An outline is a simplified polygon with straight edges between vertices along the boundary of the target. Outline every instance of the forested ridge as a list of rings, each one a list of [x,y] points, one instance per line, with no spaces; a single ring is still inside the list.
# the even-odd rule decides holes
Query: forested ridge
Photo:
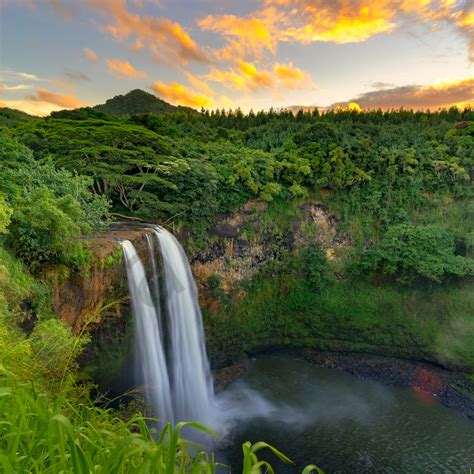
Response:
[[[2,135],[9,144],[4,150],[3,164],[8,168],[21,166],[22,159],[12,163],[10,148],[16,146],[30,159],[62,171],[85,176],[86,188],[101,200],[109,202],[113,212],[190,225],[194,235],[198,236],[210,226],[217,215],[233,211],[250,199],[294,201],[310,198],[324,201],[337,213],[343,227],[364,247],[369,247],[392,235],[389,228],[396,225],[415,226],[414,233],[423,233],[422,226],[439,226],[450,234],[464,254],[469,251],[471,239],[469,224],[472,213],[471,194],[474,130],[473,111],[452,109],[434,113],[403,111],[383,112],[331,111],[321,114],[317,111],[293,113],[274,111],[244,114],[240,111],[175,111],[170,113],[129,115],[119,119],[94,109],[54,112],[45,119],[25,119],[20,115],[12,122],[11,113],[2,114]],[[3,192],[8,203],[10,194],[6,188]]]
[[[263,231],[275,257],[241,286],[245,291],[224,292],[216,274],[205,283],[212,297],[219,301],[218,309],[204,312],[211,353],[227,348],[238,353],[259,348],[264,340],[290,345],[298,342],[330,350],[374,350],[393,345],[393,355],[431,360],[466,372],[464,391],[472,390],[474,359],[473,295],[470,286],[474,272],[474,205],[472,198],[474,171],[474,110],[454,108],[437,112],[340,110],[300,112],[195,111],[153,102],[151,112],[127,114],[126,110],[139,111],[146,96],[140,93],[107,102],[108,106],[55,112],[43,119],[0,108],[0,374],[9,396],[1,396],[3,422],[12,435],[2,439],[0,462],[6,472],[57,472],[79,462],[83,473],[96,464],[125,473],[159,459],[160,466],[174,466],[173,448],[153,439],[143,419],[89,407],[88,388],[74,359],[88,341],[85,333],[76,338],[52,313],[48,270],[86,272],[92,256],[86,239],[106,228],[115,217],[127,215],[186,229],[187,249],[194,254],[212,247],[213,237],[208,233],[217,219],[237,211],[250,201],[267,203],[259,225],[245,229],[249,238]],[[323,204],[337,219],[337,229],[350,243],[331,261],[317,240],[295,251],[288,249],[284,237],[295,230],[293,216],[308,202]],[[31,443],[23,432],[13,430],[36,408],[48,422],[47,439],[38,424],[31,428],[39,443]],[[204,453],[192,462],[180,440],[181,465],[201,467],[214,462]],[[19,458],[17,446],[33,446],[30,458]],[[26,396],[33,379],[38,392]],[[456,340],[447,340],[451,330]],[[36,323],[30,328],[32,314]]]

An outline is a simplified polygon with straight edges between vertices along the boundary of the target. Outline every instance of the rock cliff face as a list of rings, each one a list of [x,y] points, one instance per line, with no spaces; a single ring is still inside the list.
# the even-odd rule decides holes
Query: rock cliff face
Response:
[[[341,254],[350,244],[347,238],[338,234],[336,230],[337,219],[319,202],[307,202],[297,207],[289,205],[276,213],[266,202],[250,201],[238,211],[217,220],[209,231],[207,248],[194,254],[188,253],[199,292],[201,306],[212,315],[225,300],[222,294],[245,294],[242,286],[266,265],[288,254],[297,253],[301,248],[317,242],[322,245],[330,259],[337,260]],[[99,234],[88,243],[93,256],[91,266],[85,274],[67,274],[52,277],[53,297],[53,307],[58,317],[72,327],[76,334],[86,331],[91,335],[91,341],[83,357],[83,363],[97,366],[96,379],[107,380],[127,362],[131,340],[131,321],[126,277],[119,240],[127,239],[133,242],[143,262],[148,262],[146,234],[150,231],[145,223],[115,227],[112,231]],[[213,366],[226,366],[225,360],[219,361],[219,355],[213,354]],[[186,230],[177,237],[186,244]],[[217,286],[220,293],[216,293]]]
[[[322,203],[309,201],[293,209],[285,215],[280,215],[273,220],[267,203],[259,201],[249,201],[242,209],[217,221],[210,231],[210,244],[207,249],[196,254],[192,259],[192,267],[200,292],[200,304],[212,313],[218,303],[212,296],[213,287],[218,283],[220,288],[226,293],[238,290],[243,281],[248,280],[266,264],[279,258],[285,252],[296,253],[302,248],[318,242],[324,249],[329,260],[338,260],[343,252],[352,245],[347,237],[337,232],[337,218]]]
[[[106,232],[90,240],[88,245],[92,253],[92,259],[91,264],[87,271],[82,274],[78,273],[71,273],[61,276],[56,276],[53,282],[53,308],[58,317],[72,327],[75,334],[80,333],[86,326],[89,331],[104,318],[113,314],[119,316],[128,305],[127,284],[123,264],[122,251],[119,243],[120,239],[127,239],[132,241],[142,257],[146,258],[146,242],[145,231],[140,229],[136,230],[125,229]]]
[[[268,204],[261,201],[250,201],[238,211],[217,220],[209,232],[209,244],[206,249],[190,256],[193,272],[200,292],[201,304],[212,311],[212,303],[209,292],[217,279],[224,292],[238,291],[243,281],[249,280],[262,266],[279,257],[284,252],[298,252],[299,248],[318,242],[323,246],[329,259],[337,260],[342,252],[350,246],[349,240],[336,231],[337,218],[319,202],[307,202],[292,210],[287,216],[283,216],[283,222],[276,222],[269,213]],[[86,274],[53,275],[53,305],[55,313],[78,334],[86,326],[91,329],[106,316],[112,314],[120,315],[128,307],[127,300],[126,280],[119,240],[127,239],[132,241],[143,261],[147,261],[146,233],[148,225],[136,223],[103,233],[90,240],[89,245],[93,255],[91,266]]]

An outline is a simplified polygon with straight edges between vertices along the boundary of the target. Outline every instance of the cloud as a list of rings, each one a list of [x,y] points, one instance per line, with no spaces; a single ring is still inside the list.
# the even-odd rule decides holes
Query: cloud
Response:
[[[43,102],[58,106],[64,108],[76,108],[86,106],[86,104],[78,99],[74,96],[61,93],[56,93],[42,87],[38,87],[36,90],[36,94],[28,96],[27,99],[34,102]]]
[[[243,59],[247,56],[254,57],[261,57],[265,49],[275,55],[278,41],[273,32],[271,23],[267,23],[264,19],[255,17],[241,17],[233,15],[222,15],[220,16],[210,15],[198,21],[198,24],[202,30],[213,31],[224,35],[228,40],[228,45],[217,52],[217,56],[224,60],[232,61],[236,56]]]
[[[60,88],[72,91],[74,88],[72,85],[66,82],[60,80],[52,79],[48,81],[48,82]]]
[[[98,61],[98,57],[97,55],[92,49],[88,48],[84,48],[83,51],[85,58],[90,61],[93,62],[97,63]]]
[[[21,1],[30,7],[34,9],[38,6],[43,7],[45,3],[50,5],[54,10],[57,13],[62,16],[67,20],[71,20],[76,13],[76,7],[73,3],[62,0],[19,0]]]
[[[443,82],[432,85],[410,85],[386,89],[376,90],[364,93],[357,97],[353,98],[350,102],[356,102],[363,109],[396,109],[401,108],[423,110],[428,109],[435,110],[439,108],[447,108],[454,105],[464,106],[469,104],[474,105],[474,78],[463,79]],[[342,102],[331,105],[332,107],[347,106],[347,102]]]
[[[201,48],[197,44],[183,28],[180,24],[163,17],[143,16],[129,11],[125,0],[86,0],[87,4],[101,13],[107,19],[104,29],[118,41],[124,41],[130,39],[134,40],[132,46],[136,49],[140,49],[147,45],[153,56],[159,59],[166,59],[170,61],[195,62],[207,63],[210,59],[208,52]]]
[[[305,84],[312,84],[310,77],[302,70],[296,67],[295,68],[291,62],[286,64],[275,63],[273,69],[276,76],[280,83],[287,89],[291,90],[296,89],[300,87]]]
[[[426,23],[434,30],[444,23],[449,25],[467,38],[470,59],[474,60],[474,14],[472,10],[472,0],[263,0],[263,6],[255,11],[245,16],[227,15],[211,15],[197,21],[200,28],[221,34],[227,39],[227,46],[214,52],[219,60],[233,61],[237,58],[249,60],[253,57],[259,59],[265,51],[275,54],[279,42],[295,42],[305,44],[316,42],[328,42],[340,44],[362,42],[380,34],[390,34],[405,23]]]
[[[223,84],[227,89],[236,89],[245,92],[254,92],[272,88],[277,89],[282,87],[289,90],[294,90],[306,86],[314,90],[314,85],[309,75],[302,70],[296,67],[291,63],[285,64],[275,63],[272,70],[265,70],[259,69],[252,63],[238,60],[237,65],[227,70],[221,70],[216,67],[211,67],[210,73],[205,76],[205,79]]]
[[[110,72],[115,75],[120,79],[144,79],[148,77],[148,75],[145,71],[137,70],[132,66],[129,62],[117,59],[110,59],[110,58],[106,60],[107,67]]]
[[[385,82],[379,81],[372,81],[374,82],[369,82],[367,85],[373,89],[383,89],[392,88],[396,87],[396,85],[392,83]]]
[[[157,80],[152,87],[156,94],[163,99],[173,104],[187,106],[195,108],[212,108],[214,105],[213,99],[207,95],[201,94],[187,88],[181,84],[174,82],[167,84]]]
[[[340,43],[362,42],[375,35],[392,31],[396,26],[392,19],[395,12],[392,8],[391,1],[381,0],[371,0],[367,1],[355,0],[349,2],[342,0],[295,0],[291,2],[284,0],[277,0],[276,4],[285,11],[286,15],[280,30],[280,39],[284,41],[295,41],[303,43],[318,41]]]
[[[211,96],[215,93],[214,92],[205,81],[195,76],[189,72],[187,71],[183,71],[186,76],[192,88],[206,95]]]
[[[24,79],[28,79],[30,81],[40,81],[41,79],[35,74],[30,74],[26,72],[13,72],[13,74]]]
[[[1,84],[0,82],[0,93],[4,92],[5,91],[14,91],[27,90],[32,88],[32,86],[31,85],[23,84],[17,84],[13,85]]]
[[[241,60],[238,63],[237,67],[226,70],[221,70],[215,67],[212,67],[210,73],[204,77],[208,80],[221,83],[228,88],[237,89],[243,91],[256,91],[256,90],[269,88],[273,85],[274,81],[271,73],[267,71],[258,70],[254,64],[245,62]]]
[[[91,81],[90,77],[83,73],[82,72],[71,69],[65,69],[65,74],[70,80],[77,81],[87,81],[87,82]]]

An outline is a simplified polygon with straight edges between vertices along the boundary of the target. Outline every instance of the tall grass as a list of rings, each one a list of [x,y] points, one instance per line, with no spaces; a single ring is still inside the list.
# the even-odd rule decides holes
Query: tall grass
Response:
[[[216,461],[214,456],[181,436],[183,427],[189,427],[204,433],[211,434],[205,427],[194,423],[180,423],[173,428],[168,424],[158,433],[150,428],[149,419],[136,415],[127,422],[115,416],[112,410],[96,407],[85,399],[80,401],[75,393],[69,398],[67,391],[60,393],[53,399],[45,393],[37,389],[34,383],[23,383],[18,376],[0,364],[0,471],[7,473],[32,473],[45,474],[74,473],[78,474],[101,473],[155,473],[172,474],[176,473],[211,474],[227,470],[227,466]],[[292,463],[287,457],[271,446],[261,442],[253,445],[248,442],[243,445],[244,459],[242,469],[243,474],[254,474],[263,472],[274,473],[273,468],[268,462],[259,460],[256,453],[262,449],[269,449],[284,462]],[[322,472],[315,466],[308,466],[303,473]]]
[[[211,456],[201,450],[191,456],[189,444],[179,435],[186,423],[180,423],[174,428],[167,424],[158,435],[150,429],[146,419],[137,415],[127,422],[115,416],[111,410],[95,407],[84,400],[78,400],[76,396],[69,398],[66,393],[61,393],[53,400],[30,383],[22,383],[13,373],[0,366],[0,378],[2,385],[0,392],[0,469],[6,473],[59,473],[63,472],[86,473],[149,473],[201,472],[214,473],[218,465]],[[204,427],[194,424],[188,424],[198,430],[207,431]]]
[[[53,474],[67,473],[82,474],[98,473],[102,474],[141,473],[153,474],[196,473],[210,474],[229,471],[228,467],[221,464],[202,446],[187,440],[182,433],[184,428],[194,430],[208,436],[212,434],[206,427],[193,423],[180,423],[173,427],[168,424],[160,431],[155,428],[157,420],[146,418],[137,413],[128,419],[121,418],[113,409],[95,405],[90,398],[87,385],[75,383],[76,365],[72,360],[82,343],[70,334],[69,329],[52,319],[38,323],[30,337],[25,337],[7,321],[0,310],[0,472],[11,474],[22,473]],[[268,463],[259,461],[256,452],[263,448],[270,449],[283,461],[290,462],[288,458],[272,447],[261,443],[253,445],[247,442],[244,446],[243,473],[274,472]]]

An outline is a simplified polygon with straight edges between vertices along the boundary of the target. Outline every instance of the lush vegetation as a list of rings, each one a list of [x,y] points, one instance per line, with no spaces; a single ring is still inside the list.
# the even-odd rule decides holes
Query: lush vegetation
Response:
[[[103,104],[95,106],[94,109],[112,115],[117,116],[130,115],[136,113],[153,113],[170,112],[177,109],[177,108],[151,94],[138,89],[136,89],[125,95],[120,95],[108,100]]]
[[[76,337],[52,315],[47,269],[60,266],[86,273],[91,257],[86,239],[117,215],[135,216],[187,229],[189,251],[207,250],[215,243],[208,233],[217,217],[237,210],[250,200],[272,203],[259,215],[258,224],[244,229],[248,240],[260,238],[271,251],[272,258],[234,292],[223,291],[219,274],[209,276],[208,290],[221,305],[205,314],[210,353],[233,353],[231,357],[267,346],[309,346],[332,350],[358,350],[430,360],[474,373],[473,295],[470,286],[474,274],[472,185],[474,154],[474,111],[452,109],[435,113],[402,111],[361,113],[356,111],[302,112],[200,112],[173,107],[138,90],[97,107],[58,112],[43,120],[6,109],[0,111],[0,465],[5,472],[215,472],[218,465],[209,453],[192,450],[180,434],[181,425],[156,434],[141,415],[126,416],[95,404],[75,362],[88,337]],[[349,243],[330,261],[314,230],[297,220],[301,205],[310,202],[322,203],[337,219],[337,231]],[[271,469],[255,455],[265,444],[244,445],[244,473]],[[309,235],[309,244],[297,249],[288,244],[287,235],[296,230]]]
[[[440,113],[380,112],[299,113],[295,116],[288,112],[274,112],[243,115],[240,111],[204,113],[181,111],[169,113],[132,115],[122,119],[111,117],[92,109],[57,113],[45,120],[18,120],[14,126],[4,128],[5,132],[30,148],[38,160],[51,159],[57,166],[89,176],[92,181],[91,190],[111,200],[115,212],[130,213],[152,219],[169,219],[198,226],[200,231],[219,213],[233,210],[249,199],[260,198],[269,201],[275,198],[292,199],[309,196],[318,191],[324,191],[331,206],[362,241],[380,238],[390,225],[426,220],[425,213],[437,208],[441,199],[451,198],[459,202],[469,198],[473,156],[474,112],[454,109]],[[458,227],[463,216],[458,216]]]
[[[175,428],[167,424],[160,432],[153,428],[153,421],[136,414],[127,419],[110,409],[98,407],[89,397],[87,387],[75,384],[74,358],[80,351],[85,339],[71,337],[71,331],[54,318],[38,323],[30,337],[26,338],[12,328],[2,319],[0,326],[0,464],[2,472],[58,473],[62,472],[87,473],[93,472],[108,473],[173,473],[177,472],[212,473],[225,466],[217,462],[213,456],[194,444],[185,440],[180,431],[185,427],[200,431],[207,435],[213,435],[205,427],[191,423],[179,423]],[[258,472],[260,466],[272,471],[267,462],[259,460],[256,453],[263,448],[269,449],[284,462],[291,463],[289,459],[274,448],[264,443],[245,443],[243,447],[244,458],[243,473]],[[314,466],[309,466],[304,472],[321,472]]]

